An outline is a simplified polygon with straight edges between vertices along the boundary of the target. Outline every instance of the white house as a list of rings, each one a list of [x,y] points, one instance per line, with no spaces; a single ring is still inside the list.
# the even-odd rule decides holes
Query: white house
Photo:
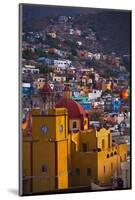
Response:
[[[39,69],[34,66],[30,65],[24,65],[24,67],[22,69],[22,73],[28,73],[35,74],[39,74]]]
[[[88,93],[88,96],[90,100],[94,100],[101,97],[102,93],[102,90],[93,90],[92,92]]]
[[[66,77],[62,76],[53,76],[53,81],[60,82],[65,82],[66,81]]]
[[[71,61],[69,60],[54,60],[54,65],[64,69],[70,65],[71,65]]]

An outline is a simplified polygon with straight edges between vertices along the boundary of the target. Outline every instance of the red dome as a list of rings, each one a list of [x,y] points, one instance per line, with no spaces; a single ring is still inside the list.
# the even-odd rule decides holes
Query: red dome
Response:
[[[68,114],[69,118],[75,118],[86,117],[86,113],[87,114],[81,105],[75,101],[71,99],[62,98],[56,105],[56,108],[66,108],[68,110]]]

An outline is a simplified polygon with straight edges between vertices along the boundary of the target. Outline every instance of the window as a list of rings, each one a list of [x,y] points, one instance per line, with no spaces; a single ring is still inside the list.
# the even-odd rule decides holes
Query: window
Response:
[[[104,169],[102,170],[104,170],[104,174],[105,174],[105,170],[106,170],[104,165]]]
[[[86,143],[82,143],[82,150],[83,152],[87,152],[88,151],[87,146],[87,144]]]
[[[108,146],[110,149],[110,134],[108,134]]]
[[[103,138],[102,143],[102,149],[106,148],[105,147],[105,140]]]
[[[72,176],[73,174],[73,172],[70,168],[69,173],[69,175]]]
[[[72,125],[72,128],[77,128],[77,122],[75,120]]]
[[[113,152],[112,151],[111,156],[113,156]]]
[[[126,162],[127,157],[125,153],[124,155],[124,159]]]
[[[120,162],[122,162],[122,157],[120,155]]]
[[[91,176],[91,168],[87,168],[87,176]]]
[[[111,163],[111,172],[113,169],[113,163]]]
[[[79,177],[80,173],[80,169],[78,168],[76,168],[76,175],[78,175]]]
[[[84,120],[84,125],[88,124],[87,123],[87,120]]]
[[[59,130],[61,134],[63,131],[63,125],[60,125],[60,126]]]
[[[48,127],[46,126],[41,126],[41,133],[43,134],[47,134],[48,131]]]
[[[42,165],[41,169],[42,171],[42,173],[47,173],[47,166],[46,165]]]

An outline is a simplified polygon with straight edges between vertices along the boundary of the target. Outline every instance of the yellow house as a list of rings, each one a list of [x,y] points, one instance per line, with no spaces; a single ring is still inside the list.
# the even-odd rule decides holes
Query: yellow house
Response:
[[[65,97],[56,104],[56,108],[49,109],[47,114],[43,115],[38,108],[32,110],[32,133],[30,136],[23,132],[23,190],[25,194],[50,191],[61,189],[76,188],[81,186],[85,187],[91,185],[91,181],[99,185],[111,183],[112,179],[120,169],[120,163],[126,160],[127,156],[127,144],[122,144],[112,145],[112,136],[109,129],[103,128],[99,129],[89,128],[88,117],[82,106],[73,100]]]

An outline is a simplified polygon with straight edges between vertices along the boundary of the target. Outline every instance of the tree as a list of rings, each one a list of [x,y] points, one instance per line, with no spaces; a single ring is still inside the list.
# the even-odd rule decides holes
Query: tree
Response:
[[[49,73],[49,67],[46,65],[44,65],[40,67],[40,72],[41,74],[45,74]]]
[[[101,121],[101,113],[97,112],[93,112],[89,114],[89,117],[91,121]]]
[[[30,60],[34,58],[36,58],[36,53],[34,52],[30,49],[25,49],[24,51],[23,49],[22,56],[24,59],[29,59]]]
[[[72,47],[71,52],[73,56],[77,56],[77,52],[75,48],[73,48]]]

